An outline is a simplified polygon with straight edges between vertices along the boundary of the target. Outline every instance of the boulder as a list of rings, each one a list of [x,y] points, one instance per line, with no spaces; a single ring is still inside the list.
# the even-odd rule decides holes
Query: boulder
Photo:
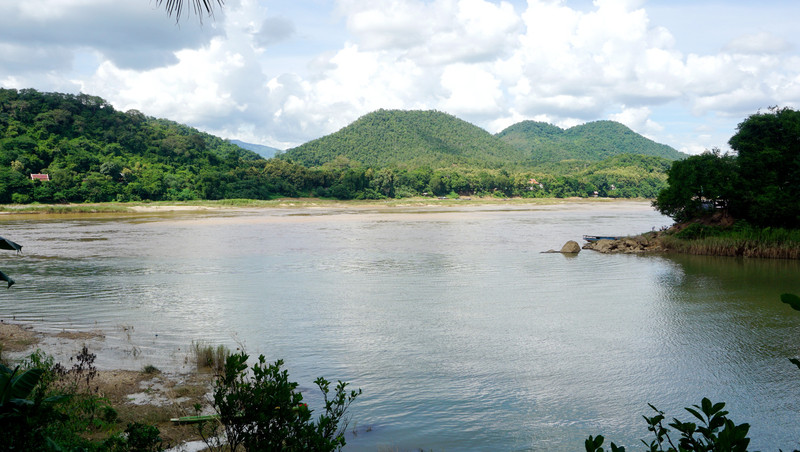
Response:
[[[563,248],[559,251],[564,254],[576,254],[580,252],[581,248],[579,244],[577,242],[573,241],[569,241],[562,247]]]

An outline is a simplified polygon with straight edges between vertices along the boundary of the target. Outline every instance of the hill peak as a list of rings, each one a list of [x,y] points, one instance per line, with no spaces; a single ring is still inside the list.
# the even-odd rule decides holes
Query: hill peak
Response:
[[[450,114],[435,110],[391,110],[381,109],[365,115],[337,132],[288,150],[280,156],[310,166],[319,166],[332,161],[340,156],[368,167],[417,167],[422,166],[439,167],[457,165],[488,167],[506,166],[510,161],[523,159],[522,153],[502,142],[486,131]]]
[[[622,154],[632,154],[657,156],[672,160],[684,159],[686,155],[666,145],[657,143],[641,135],[619,122],[608,120],[599,120],[572,127],[566,130],[551,124],[534,121],[523,121],[506,128],[495,136],[520,150],[530,153],[530,157],[537,162],[555,162],[573,159],[597,161]]]

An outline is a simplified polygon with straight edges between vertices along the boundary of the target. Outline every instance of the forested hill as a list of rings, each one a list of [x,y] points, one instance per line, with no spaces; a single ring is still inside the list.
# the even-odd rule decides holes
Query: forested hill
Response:
[[[482,168],[516,167],[528,161],[526,152],[506,144],[481,128],[443,112],[431,111],[378,110],[362,117],[339,131],[289,150],[279,156],[310,167],[320,166],[338,159],[347,159],[367,167],[380,168],[386,167],[407,168],[427,167],[443,168],[455,165]]]
[[[689,156],[666,145],[657,143],[638,134],[622,124],[612,121],[596,121],[573,127],[565,130],[547,123],[532,121],[523,121],[507,128],[496,135],[502,141],[526,153],[530,158],[538,163],[576,159],[580,160],[597,161],[622,154],[636,154],[662,157],[671,160],[683,159]]]
[[[478,168],[531,169],[541,164],[572,160],[595,162],[619,155],[630,154],[662,157],[671,160],[684,159],[685,155],[666,145],[656,143],[634,132],[622,124],[611,121],[592,122],[565,130],[553,125],[532,121],[523,121],[508,128],[494,136],[480,128],[446,113],[435,111],[379,110],[364,116],[337,132],[286,151],[280,158],[294,161],[308,167],[322,166],[335,160],[376,168],[388,167],[403,168],[431,167],[444,168],[454,165]]]
[[[83,94],[44,93],[31,89],[0,89],[0,202],[61,202],[151,200],[166,199],[217,199],[225,197],[258,197],[260,193],[270,193],[268,185],[251,177],[253,165],[257,162],[266,163],[256,153],[243,149],[222,139],[171,121],[149,117],[136,110],[118,111],[100,97]],[[31,174],[45,173],[49,179],[45,184],[32,180]]]

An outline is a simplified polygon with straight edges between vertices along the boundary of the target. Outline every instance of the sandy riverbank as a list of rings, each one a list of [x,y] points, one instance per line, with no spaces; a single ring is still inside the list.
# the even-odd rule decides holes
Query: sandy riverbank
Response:
[[[602,206],[615,205],[651,209],[649,200],[637,199],[587,198],[497,198],[491,197],[483,198],[473,197],[469,198],[445,199],[419,197],[412,198],[381,200],[351,200],[343,201],[312,198],[287,198],[265,201],[249,200],[194,201],[182,202],[168,201],[140,203],[113,203],[6,205],[0,205],[0,215],[56,214],[120,214],[143,213],[237,211],[237,210],[302,208],[317,209],[354,209],[363,210],[370,209],[387,210],[409,208],[448,208],[471,207],[526,208],[596,208]]]

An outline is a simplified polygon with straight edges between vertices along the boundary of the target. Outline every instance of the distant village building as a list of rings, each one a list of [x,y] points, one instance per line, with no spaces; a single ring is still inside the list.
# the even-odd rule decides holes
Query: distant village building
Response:
[[[529,185],[528,190],[534,190],[536,185],[538,185],[538,187],[542,189],[544,188],[543,184],[538,182],[535,178],[531,178],[529,181]]]
[[[49,174],[31,174],[31,179],[34,180],[49,181],[50,179]]]

